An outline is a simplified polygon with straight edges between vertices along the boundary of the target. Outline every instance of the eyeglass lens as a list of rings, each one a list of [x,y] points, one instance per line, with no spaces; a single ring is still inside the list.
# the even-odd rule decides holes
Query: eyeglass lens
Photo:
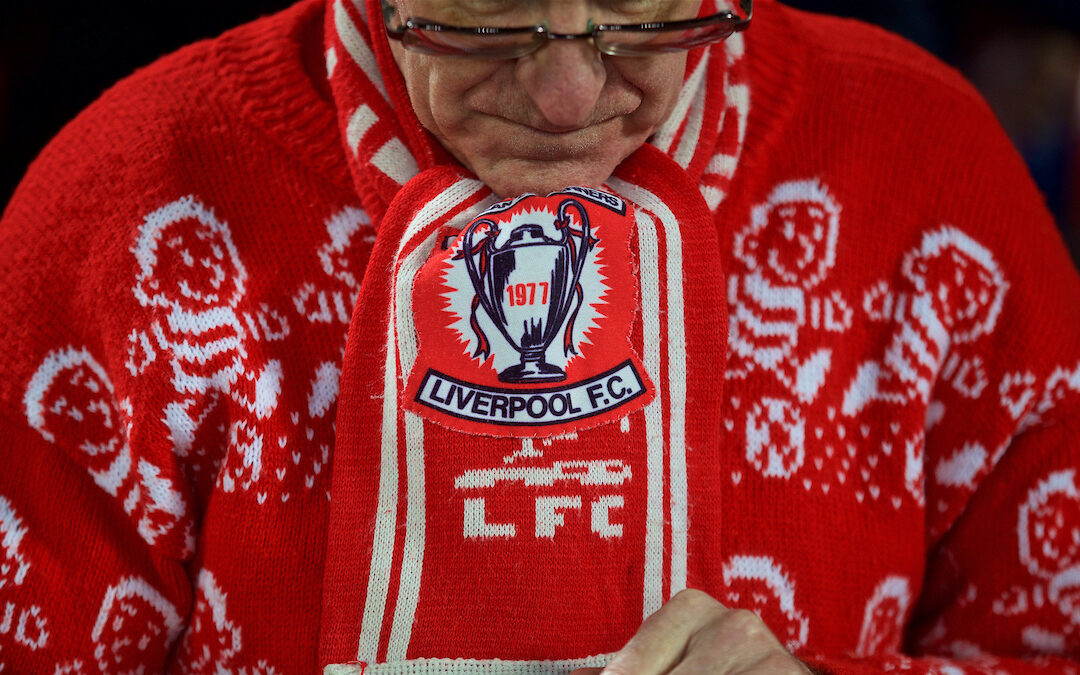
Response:
[[[545,23],[558,32],[578,33],[586,31],[586,22],[591,20],[593,24],[637,24],[684,20],[697,17],[703,0],[396,0],[400,16],[422,17],[436,23],[459,26],[522,27]]]

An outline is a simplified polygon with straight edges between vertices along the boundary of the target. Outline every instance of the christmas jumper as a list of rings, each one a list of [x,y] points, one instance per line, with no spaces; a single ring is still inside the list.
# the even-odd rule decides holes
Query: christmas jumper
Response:
[[[378,2],[305,0],[287,11],[182,50],[124,80],[70,124],[33,164],[0,223],[5,349],[0,356],[0,672],[85,673],[561,673],[605,662],[671,595],[689,586],[758,613],[785,646],[826,673],[1080,673],[1080,567],[1080,283],[1038,193],[987,107],[957,75],[903,41],[858,23],[810,15],[759,0],[751,30],[692,55],[672,118],[601,187],[499,201],[419,127],[381,27]]]

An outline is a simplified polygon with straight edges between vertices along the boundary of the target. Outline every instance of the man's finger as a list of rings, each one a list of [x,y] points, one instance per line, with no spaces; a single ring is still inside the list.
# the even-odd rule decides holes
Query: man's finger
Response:
[[[759,672],[774,675],[805,675],[808,671],[791,656],[756,615],[745,609],[727,609],[690,637],[684,657],[676,667],[670,671],[670,675],[689,675],[703,673],[732,673]]]
[[[703,626],[716,619],[724,610],[723,606],[707,594],[694,590],[683,590],[644,622],[639,630],[623,649],[619,651],[602,671],[600,675],[660,675],[669,671],[676,666],[683,657],[690,637]]]

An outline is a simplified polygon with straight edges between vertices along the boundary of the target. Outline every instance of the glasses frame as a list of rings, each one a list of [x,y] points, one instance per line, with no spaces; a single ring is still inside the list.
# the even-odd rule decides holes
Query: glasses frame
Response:
[[[408,17],[398,26],[393,25],[393,19],[398,10],[387,0],[382,0],[383,20],[388,37],[401,42],[405,47],[428,54],[504,60],[516,59],[538,51],[552,40],[588,40],[600,53],[611,56],[647,56],[663,53],[685,51],[726,39],[736,32],[744,31],[749,27],[753,14],[753,0],[737,0],[745,16],[741,17],[730,11],[719,12],[710,16],[687,20],[633,24],[593,24],[590,19],[588,32],[570,34],[551,32],[544,24],[516,27],[474,27],[445,24],[418,17]],[[665,45],[655,48],[606,44],[595,39],[607,32],[657,33],[667,31],[685,31],[730,23],[731,31],[718,38],[714,37],[695,44],[681,45]],[[516,45],[487,53],[470,51],[433,43],[424,39],[423,32],[443,32],[466,36],[498,36],[531,35],[535,37],[527,44]]]

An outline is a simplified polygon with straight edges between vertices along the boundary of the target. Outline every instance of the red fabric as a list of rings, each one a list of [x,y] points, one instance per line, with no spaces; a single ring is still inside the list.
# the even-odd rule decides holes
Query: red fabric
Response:
[[[378,31],[370,46],[387,97],[369,80],[337,23],[343,14],[367,45],[362,12],[348,3],[308,2],[162,60],[118,85],[68,127],[32,166],[0,223],[5,348],[0,360],[0,449],[0,664],[9,672],[311,672],[326,664],[366,659],[372,672],[478,672],[509,659],[511,672],[546,672],[601,661],[682,584],[704,588],[726,604],[754,608],[784,643],[826,672],[1076,672],[1080,517],[1080,281],[1024,168],[986,108],[955,75],[903,42],[857,24],[806,15],[760,0],[750,32],[702,56],[704,89],[605,186],[629,200],[630,244],[616,257],[636,281],[628,343],[659,394],[623,420],[563,433],[471,436],[406,411],[410,317],[398,303],[432,231],[455,235],[493,198],[415,125]],[[530,475],[489,488],[457,478]],[[599,467],[601,480],[567,479],[565,469]]]

